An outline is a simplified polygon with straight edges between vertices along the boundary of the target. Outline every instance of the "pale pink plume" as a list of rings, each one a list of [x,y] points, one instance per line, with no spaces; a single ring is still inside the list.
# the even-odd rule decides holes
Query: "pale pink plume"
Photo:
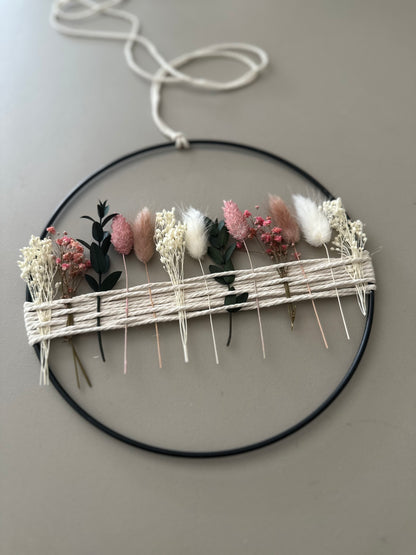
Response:
[[[238,241],[244,241],[248,237],[249,231],[249,226],[245,217],[243,213],[239,209],[237,204],[231,200],[227,201],[224,201],[223,211],[225,224],[232,237]]]
[[[149,209],[145,206],[138,214],[132,226],[134,241],[134,252],[139,261],[146,264],[150,261],[155,251],[154,235],[155,231],[155,220]]]
[[[284,242],[290,245],[296,244],[300,239],[300,231],[298,223],[287,207],[283,200],[279,196],[269,195],[269,210],[273,223],[282,229],[281,235],[282,235]]]
[[[123,255],[128,255],[131,251],[133,247],[133,234],[131,226],[123,216],[119,214],[114,217],[112,221],[112,230],[111,241],[116,251]]]

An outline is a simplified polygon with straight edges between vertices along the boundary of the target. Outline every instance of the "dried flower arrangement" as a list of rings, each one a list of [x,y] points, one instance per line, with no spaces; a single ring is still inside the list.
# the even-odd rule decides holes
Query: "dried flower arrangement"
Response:
[[[356,294],[361,312],[365,314],[365,294],[375,288],[370,257],[364,250],[366,239],[362,221],[349,221],[340,199],[325,202],[320,206],[310,199],[299,195],[293,196],[296,219],[280,197],[269,195],[269,216],[254,215],[246,209],[243,213],[233,200],[223,202],[224,221],[212,220],[192,206],[183,212],[183,222],[176,221],[174,208],[157,212],[154,217],[146,207],[141,210],[132,225],[120,214],[109,214],[107,201],[97,204],[98,221],[89,216],[81,216],[92,221],[92,243],[74,239],[66,234],[53,240],[54,228],[48,228],[49,235],[44,239],[32,236],[28,247],[23,248],[19,264],[33,301],[25,306],[26,327],[32,343],[41,342],[41,384],[48,383],[48,360],[51,337],[67,337],[72,348],[77,382],[79,387],[79,368],[90,386],[90,381],[73,344],[72,338],[74,334],[87,332],[90,326],[97,332],[101,357],[105,361],[101,336],[101,330],[124,328],[124,374],[127,369],[127,329],[129,325],[155,324],[159,366],[162,367],[158,323],[178,319],[185,363],[189,360],[187,340],[188,317],[204,315],[209,316],[215,360],[219,362],[212,315],[225,310],[229,315],[228,347],[232,337],[232,315],[240,309],[257,311],[263,355],[265,351],[260,308],[287,304],[291,328],[295,322],[296,302],[311,299],[325,345],[326,341],[314,301],[318,298],[337,297],[347,336],[348,332],[340,301],[340,295]],[[126,257],[133,249],[138,260],[144,264],[147,284],[129,287]],[[160,262],[169,275],[171,285],[150,282],[148,264],[156,250],[160,256]],[[123,258],[126,287],[109,294],[121,276],[121,270],[108,274],[110,266],[109,248],[111,244]],[[301,259],[296,247],[302,233],[306,242],[315,247],[325,246],[326,259]],[[80,329],[75,317],[78,305],[85,300],[96,302],[96,310],[91,312],[96,326],[85,323],[85,315]],[[249,248],[252,239],[273,262],[270,266],[254,268]],[[57,305],[60,314],[66,314],[66,330],[51,331],[56,291],[65,302]],[[185,251],[200,264],[201,276],[184,279]],[[249,270],[235,270],[232,258],[237,249],[244,249],[248,257]],[[96,295],[75,295],[83,277]],[[209,285],[202,262],[207,254],[212,260],[209,270],[216,285]],[[327,243],[331,240],[332,228],[337,232],[332,249],[340,254],[340,258],[330,258]],[[102,312],[101,302],[110,303],[117,308],[113,321],[108,308]],[[124,317],[118,307],[120,302],[124,303]],[[90,260],[84,256],[84,247],[89,250]],[[130,302],[134,308],[132,318],[129,311]],[[225,298],[220,286],[227,286]],[[104,229],[111,222],[111,233]],[[244,290],[237,293],[235,283]],[[97,273],[97,279],[86,271]],[[106,323],[102,325],[103,313]]]

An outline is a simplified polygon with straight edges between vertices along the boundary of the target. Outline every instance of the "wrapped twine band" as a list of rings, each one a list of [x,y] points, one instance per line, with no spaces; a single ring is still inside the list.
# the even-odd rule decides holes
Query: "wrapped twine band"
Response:
[[[364,252],[360,258],[309,259],[248,269],[198,276],[186,279],[180,286],[174,286],[169,282],[150,283],[153,305],[149,299],[149,284],[145,284],[125,289],[80,295],[69,299],[61,299],[41,304],[30,302],[24,303],[24,316],[29,345],[45,340],[93,332],[118,329],[137,326],[178,320],[180,311],[185,311],[187,319],[222,313],[235,307],[245,310],[256,310],[256,298],[261,308],[274,307],[283,304],[333,297],[355,295],[358,287],[363,294],[376,289],[374,270],[369,252]],[[224,297],[243,292],[249,292],[248,301],[242,304],[224,306]],[[216,282],[213,277],[236,275],[234,284],[236,291],[227,291],[223,285]],[[184,306],[177,306],[174,293],[177,287],[183,288],[185,301]],[[101,312],[96,311],[96,296],[101,296]],[[278,272],[279,268],[286,268],[287,277],[281,278]],[[291,297],[286,297],[284,282],[289,284]],[[129,300],[129,314],[126,318],[125,300],[127,296]],[[70,314],[73,318],[73,326],[66,325]],[[97,326],[97,315],[102,325]]]

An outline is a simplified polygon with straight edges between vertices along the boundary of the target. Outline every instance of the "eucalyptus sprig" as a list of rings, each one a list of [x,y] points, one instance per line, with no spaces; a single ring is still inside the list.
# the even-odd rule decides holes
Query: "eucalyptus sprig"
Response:
[[[210,245],[208,248],[208,254],[215,264],[208,266],[211,273],[234,271],[234,267],[231,258],[236,248],[236,241],[230,241],[230,235],[222,219],[220,222],[217,218],[214,222],[208,216],[205,220]],[[248,292],[227,295],[224,300],[224,306],[240,304],[247,302],[248,296]],[[232,285],[235,279],[235,274],[219,276],[213,277],[217,282],[227,286],[228,291],[234,292],[236,288]],[[242,309],[242,306],[227,309],[229,316],[229,333],[226,345],[230,346],[232,335],[232,314]]]
[[[101,292],[110,290],[115,286],[121,275],[122,271],[115,271],[108,275],[103,279],[104,274],[107,274],[110,268],[110,259],[108,252],[111,242],[111,234],[103,228],[118,214],[114,213],[108,215],[109,210],[109,206],[106,201],[102,202],[100,200],[97,206],[98,221],[90,216],[86,215],[80,217],[92,221],[92,236],[95,241],[90,244],[80,239],[77,240],[89,250],[90,256],[91,268],[98,274],[98,280],[89,274],[85,274],[85,279],[92,290],[96,292]],[[99,329],[97,333],[101,357],[104,362],[105,359],[102,342],[101,332]],[[101,303],[101,297],[97,295],[97,312],[100,313]],[[101,317],[97,316],[97,326],[100,326]]]

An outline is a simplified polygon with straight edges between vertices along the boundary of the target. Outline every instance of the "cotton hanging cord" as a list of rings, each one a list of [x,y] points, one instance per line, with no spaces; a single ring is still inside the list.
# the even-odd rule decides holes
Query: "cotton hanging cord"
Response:
[[[123,41],[126,62],[130,69],[144,79],[151,82],[150,96],[152,117],[159,130],[179,148],[188,148],[189,144],[183,132],[172,129],[163,120],[160,114],[162,88],[164,84],[181,83],[197,88],[213,91],[228,91],[246,86],[255,80],[268,64],[268,56],[266,52],[257,46],[244,43],[229,43],[215,44],[186,53],[169,62],[162,56],[154,44],[140,33],[140,20],[135,14],[115,7],[121,4],[124,0],[109,0],[100,2],[95,0],[54,0],[50,14],[50,23],[53,28],[60,33],[75,37]],[[177,69],[189,62],[208,57],[212,57],[233,59],[249,67],[240,77],[223,82],[204,78],[195,78]],[[101,15],[124,20],[131,24],[128,32],[109,31],[80,28],[76,27],[77,23],[86,21],[97,15]],[[142,45],[159,66],[155,73],[150,73],[140,66],[137,62],[134,55],[134,48],[136,44]]]

